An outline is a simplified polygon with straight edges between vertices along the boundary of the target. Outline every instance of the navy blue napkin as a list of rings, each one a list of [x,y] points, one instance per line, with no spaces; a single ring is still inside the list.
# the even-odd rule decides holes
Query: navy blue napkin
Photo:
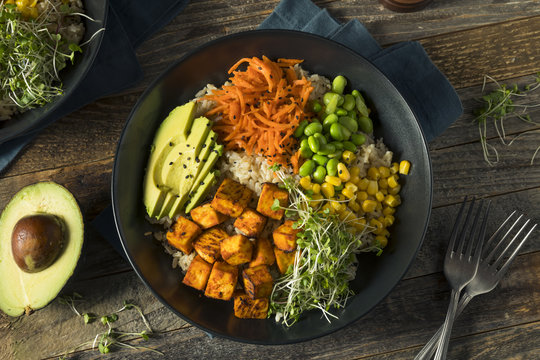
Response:
[[[332,39],[350,48],[368,59],[384,73],[393,83],[409,104],[419,119],[421,126],[428,141],[434,138],[441,133],[462,114],[462,105],[455,91],[446,78],[435,66],[431,61],[420,44],[416,42],[405,42],[383,49],[371,36],[365,27],[358,20],[353,20],[345,24],[341,24],[331,17],[325,9],[321,9],[309,0],[282,0],[271,15],[260,25],[260,29],[284,29],[299,30],[312,33]],[[116,230],[111,207],[105,210],[94,220],[93,225],[113,246],[125,258]]]
[[[27,144],[31,142],[40,131],[58,119],[102,97],[116,93],[131,87],[141,80],[143,74],[135,53],[136,47],[158,30],[173,19],[187,4],[189,0],[160,0],[149,5],[148,0],[109,0],[109,12],[101,47],[91,68],[79,87],[74,91],[63,105],[41,122],[39,127],[33,128],[21,136],[0,145],[0,172],[6,167]]]
[[[411,107],[418,119],[428,142],[438,136],[462,114],[463,110],[459,97],[447,79],[431,61],[421,45],[417,42],[403,42],[384,49],[377,43],[362,24],[357,19],[341,24],[334,20],[325,9],[321,9],[309,0],[282,0],[271,15],[260,25],[260,29],[283,29],[298,30],[315,34],[331,39],[346,46],[369,60],[390,79]]]

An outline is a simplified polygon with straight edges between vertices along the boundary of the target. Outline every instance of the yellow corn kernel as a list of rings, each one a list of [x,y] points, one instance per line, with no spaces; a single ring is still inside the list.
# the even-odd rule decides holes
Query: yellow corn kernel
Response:
[[[348,188],[343,188],[345,189],[342,189],[341,193],[347,197],[348,199],[352,199],[355,198],[355,192]]]
[[[350,223],[353,227],[360,231],[362,231],[364,230],[367,223],[366,219],[364,218],[357,218],[350,222]]]
[[[324,182],[321,186],[321,190],[324,196],[329,199],[335,196],[335,191],[334,187],[331,183],[327,182]]]
[[[313,208],[315,208],[321,205],[322,204],[321,199],[322,201],[323,197],[321,194],[314,194],[312,195],[311,196],[311,200],[309,201],[309,205]]]
[[[388,229],[384,228],[386,229],[383,229],[383,231],[381,231],[380,235],[384,236],[388,238],[390,235],[390,231],[389,233]]]
[[[334,186],[340,186],[341,184],[341,180],[339,177],[335,176],[328,176],[328,174],[325,178],[325,182],[329,183]]]
[[[377,202],[373,200],[367,199],[362,202],[362,210],[367,213],[370,212],[374,211],[376,208]]]
[[[321,185],[316,183],[312,184],[312,190],[314,194],[320,194],[321,190]]]
[[[354,183],[352,184],[358,185],[360,181],[360,177],[358,176],[352,176],[351,174],[351,179],[350,177],[349,182]]]
[[[340,220],[345,221],[355,219],[356,217],[353,212],[346,208],[345,209],[345,210],[341,212],[338,213],[338,218],[339,216]]]
[[[399,179],[397,175],[395,174],[387,178],[388,186],[392,188],[394,188],[398,186],[399,185],[398,180]]]
[[[331,204],[330,202],[326,202],[321,209],[321,211],[329,214],[333,214],[335,211],[335,210]]]
[[[357,184],[360,190],[367,190],[370,180],[366,178],[361,178],[358,184]]]
[[[350,199],[347,199],[344,195],[340,193],[341,194],[338,194],[336,198],[338,199],[336,200],[343,201],[347,201]]]
[[[333,207],[335,211],[339,213],[345,210],[346,206],[342,203],[338,201],[331,201],[331,206]]]
[[[379,172],[381,176],[381,178],[386,178],[391,175],[390,168],[389,168],[385,166],[382,166],[378,168]]]
[[[383,202],[388,206],[391,207],[397,207],[399,204],[399,202],[397,198],[398,195],[392,195],[390,194],[386,196]]]
[[[380,188],[379,191],[381,192],[386,196],[388,193],[388,189],[390,188]]]
[[[393,162],[390,168],[391,175],[392,174],[397,174],[399,171],[399,164],[397,162]]]
[[[381,177],[381,175],[379,171],[376,167],[370,167],[367,172],[367,177],[371,180],[379,180]]]
[[[381,212],[382,212],[382,203],[380,202],[376,202],[376,211]]]
[[[387,206],[385,206],[382,211],[383,215],[387,216],[389,215],[393,215],[395,212],[396,211],[395,208]]]
[[[402,160],[399,165],[399,173],[404,175],[408,175],[410,169],[411,163],[407,160]]]
[[[338,177],[344,182],[346,182],[350,180],[350,174],[347,168],[344,164],[340,162],[337,166],[338,172]]]
[[[299,183],[302,188],[306,190],[311,190],[312,188],[312,184],[310,176],[305,176],[300,179]]]
[[[395,220],[395,217],[393,215],[389,214],[384,216],[384,223],[386,227],[392,226]]]
[[[348,207],[355,212],[357,212],[357,213],[361,210],[361,206],[354,200],[350,200],[348,204]]]
[[[378,245],[382,248],[385,248],[387,245],[388,241],[386,237],[381,235],[379,235],[375,237],[375,240],[380,244]]]
[[[345,150],[342,155],[342,159],[345,163],[349,165],[356,159],[356,155],[352,152],[348,150]]]
[[[399,193],[401,189],[401,185],[399,183],[398,186],[397,186],[393,188],[388,188],[388,193],[393,195],[397,195]]]
[[[349,169],[349,170],[351,177],[359,177],[360,175],[360,168],[356,166],[354,166]]]
[[[349,189],[354,192],[358,191],[358,187],[353,183],[350,181],[345,184],[345,188]]]
[[[388,183],[387,178],[382,178],[378,180],[379,187],[380,189],[384,189],[388,188]]]
[[[377,201],[381,202],[385,199],[385,195],[380,191],[378,191],[375,195],[375,199],[376,197]]]
[[[377,234],[377,233],[381,232],[384,228],[383,224],[378,220],[376,219],[372,219],[369,221],[369,225],[375,228],[373,231],[373,232]]]
[[[363,191],[359,191],[356,193],[357,201],[360,202],[361,202],[369,198],[367,192]]]
[[[378,191],[378,182],[375,180],[369,180],[369,183],[367,189],[367,193],[370,195],[375,195]]]

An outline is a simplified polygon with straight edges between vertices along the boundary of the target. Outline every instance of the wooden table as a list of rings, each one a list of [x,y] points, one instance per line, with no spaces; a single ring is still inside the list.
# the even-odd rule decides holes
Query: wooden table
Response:
[[[115,359],[243,358],[412,359],[443,321],[449,299],[449,288],[442,272],[443,255],[458,204],[465,195],[476,195],[493,200],[493,215],[487,227],[492,231],[509,212],[517,208],[536,221],[540,221],[540,153],[532,166],[531,157],[540,144],[540,125],[528,124],[511,117],[504,126],[509,137],[524,134],[511,147],[501,145],[492,125],[488,125],[488,141],[500,151],[500,162],[494,167],[488,166],[483,158],[473,111],[482,92],[483,77],[487,74],[504,83],[524,85],[533,82],[540,67],[540,2],[533,0],[500,1],[496,0],[436,0],[420,13],[398,14],[385,9],[375,0],[314,1],[341,22],[357,17],[383,46],[406,40],[418,40],[436,64],[456,88],[464,106],[464,115],[429,145],[434,177],[434,201],[429,229],[420,253],[403,279],[385,300],[360,320],[331,335],[311,341],[285,346],[255,346],[207,336],[203,331],[182,321],[152,296],[131,268],[89,224],[110,202],[111,171],[117,142],[131,108],[148,84],[171,63],[198,46],[223,35],[256,28],[278,4],[277,0],[201,0],[192,2],[177,18],[138,49],[138,57],[146,75],[141,83],[125,92],[99,100],[60,120],[45,130],[0,176],[0,208],[22,187],[41,180],[53,180],[68,187],[79,200],[86,223],[86,245],[80,261],[80,270],[63,293],[79,292],[85,299],[76,305],[80,311],[107,314],[120,307],[126,298],[141,305],[152,326],[161,332],[147,342],[129,341],[130,345],[145,345],[165,353],[162,357],[152,352],[118,349],[108,356]],[[515,261],[508,275],[493,292],[475,299],[455,324],[448,359],[540,359],[540,236],[537,230]],[[93,339],[103,326],[98,323],[86,325],[65,305],[56,300],[45,308],[20,319],[0,317],[0,359],[30,359],[49,358]],[[121,330],[142,331],[143,324],[135,312],[125,312],[115,325]],[[77,359],[97,358],[101,354],[86,344],[75,354]],[[540,123],[540,108],[530,108],[529,115]],[[539,90],[526,99],[526,103],[540,103]]]

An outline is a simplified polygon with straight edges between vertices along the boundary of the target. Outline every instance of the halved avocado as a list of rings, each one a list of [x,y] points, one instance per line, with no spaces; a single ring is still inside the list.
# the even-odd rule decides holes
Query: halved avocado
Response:
[[[24,313],[29,313],[45,306],[56,297],[73,273],[81,253],[84,237],[84,228],[82,215],[76,200],[66,188],[53,182],[41,182],[23,188],[12,198],[3,211],[0,217],[0,310],[11,316],[18,316]],[[24,226],[26,236],[33,236],[27,234],[37,234],[41,231],[39,225],[32,229],[33,223],[19,220],[29,218],[41,224],[43,218],[53,218],[61,224],[62,231],[61,248],[55,256],[43,266],[36,269],[24,269],[17,264],[15,257],[29,258],[13,252],[26,251],[24,246],[15,247],[15,240],[23,238],[20,226]]]

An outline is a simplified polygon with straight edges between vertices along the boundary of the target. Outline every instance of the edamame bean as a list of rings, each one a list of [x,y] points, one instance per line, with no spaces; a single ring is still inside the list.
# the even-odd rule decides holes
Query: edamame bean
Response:
[[[306,127],[304,130],[304,134],[309,137],[310,136],[315,134],[316,133],[320,133],[322,130],[323,129],[321,124],[317,121],[315,121],[306,126]]]
[[[332,83],[332,91],[338,94],[343,94],[344,89],[347,84],[347,81],[345,77],[341,75],[339,75],[335,77]]]
[[[343,141],[344,149],[352,152],[356,152],[357,147],[356,146],[353,142],[349,141]]]
[[[323,103],[326,105],[328,105],[332,100],[333,99],[340,96],[340,95],[333,92],[326,92],[323,96]]]
[[[340,101],[341,96],[337,95],[331,98],[329,103],[326,105],[325,112],[327,114],[331,114],[335,112],[339,104],[339,99]]]
[[[349,140],[352,133],[347,127],[343,126],[342,125],[341,132],[342,130],[343,140],[347,141],[348,140]]]
[[[323,183],[326,175],[326,168],[322,166],[319,165],[315,170],[312,175],[313,179],[315,182],[320,184]]]
[[[335,146],[336,150],[343,150],[344,146],[342,142],[335,141],[330,144],[333,144]]]
[[[317,154],[322,155],[328,155],[334,153],[336,150],[335,146],[331,143],[330,143],[320,146],[319,150],[317,153]]]
[[[302,176],[302,177],[311,175],[315,168],[316,163],[312,160],[307,160],[299,169],[299,175]]]
[[[355,107],[355,105],[356,105],[354,96],[350,94],[346,94],[344,97],[344,102],[342,106],[344,109],[348,111],[352,111]]]
[[[363,116],[369,116],[369,110],[366,105],[361,95],[359,93],[359,96],[355,97],[356,105],[356,107],[359,113]]]
[[[318,140],[319,144],[319,145],[323,146],[321,145],[327,144],[327,140],[325,136],[321,133],[316,133],[312,136],[314,137]]]
[[[312,152],[313,150],[313,153],[317,153],[319,151],[320,147],[319,141],[312,135],[313,136],[309,136],[308,141],[309,147]]]
[[[353,119],[347,116],[344,116],[339,118],[338,122],[346,128],[352,133],[356,132],[358,129],[358,122]]]
[[[320,112],[322,110],[322,106],[318,101],[314,100],[312,104],[312,111],[316,113]]]
[[[348,111],[342,108],[338,108],[335,113],[336,113],[336,115],[340,116],[344,116],[348,115]]]
[[[351,140],[355,145],[360,146],[364,143],[366,139],[364,134],[357,133],[351,135]]]
[[[326,165],[327,174],[330,176],[336,176],[337,174],[337,166],[339,162],[340,161],[336,158],[329,159]]]
[[[354,89],[351,93],[351,95],[355,96],[353,97],[357,97],[361,96],[360,92],[358,90]]]
[[[343,131],[343,127],[341,124],[337,123],[333,123],[330,127],[329,132],[333,139],[337,141],[343,141],[344,139]]]
[[[368,117],[364,116],[360,116],[358,120],[359,129],[363,132],[368,134],[372,132],[373,130],[373,125],[372,120]]]
[[[300,155],[305,159],[309,159],[313,156],[313,152],[311,151],[309,147],[305,148],[300,148]]]
[[[335,159],[340,159],[343,153],[343,151],[341,150],[336,150],[336,151],[332,153],[327,155],[330,159],[337,158]]]
[[[300,138],[303,134],[305,129],[309,123],[307,120],[304,120],[300,122],[298,126],[295,130],[293,134],[296,138]]]
[[[355,120],[357,120],[358,115],[356,109],[354,109],[348,112],[348,116]]]
[[[324,166],[327,164],[328,160],[328,159],[326,156],[317,154],[314,154],[312,158],[318,165]]]

